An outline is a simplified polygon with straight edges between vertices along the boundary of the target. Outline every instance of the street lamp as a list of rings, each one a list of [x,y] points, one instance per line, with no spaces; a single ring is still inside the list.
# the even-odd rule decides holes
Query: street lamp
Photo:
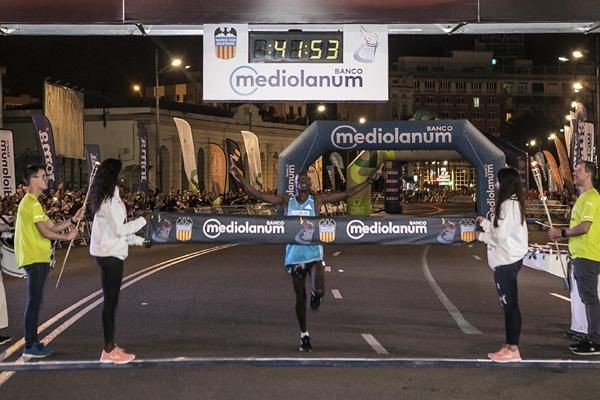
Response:
[[[182,59],[176,58],[171,60],[170,64],[159,70],[158,63],[158,48],[155,48],[155,100],[156,122],[156,153],[155,160],[156,166],[155,170],[157,187],[162,190],[162,165],[159,171],[160,143],[160,113],[159,106],[160,108],[159,100],[160,102],[159,89],[159,74],[168,70],[172,68],[176,68],[182,65]]]
[[[556,139],[557,137],[558,136],[554,133],[551,133],[549,137],[548,136],[548,140],[552,141]]]
[[[139,84],[136,84],[132,85],[132,90],[137,93],[140,97],[142,97],[141,86]]]
[[[576,50],[572,52],[572,56],[576,59],[582,58],[583,57],[583,53],[579,50]]]
[[[359,119],[359,123],[362,124],[364,124],[366,122],[366,118],[364,117],[360,117]]]

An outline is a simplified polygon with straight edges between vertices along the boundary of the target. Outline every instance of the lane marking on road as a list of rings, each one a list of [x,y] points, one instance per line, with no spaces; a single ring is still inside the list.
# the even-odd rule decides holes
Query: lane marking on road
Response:
[[[373,335],[369,334],[361,334],[361,335],[366,342],[374,349],[377,354],[389,354],[389,353],[376,339]]]
[[[569,298],[556,293],[549,293],[550,295],[560,299],[564,300],[568,302],[571,302],[571,299]]]
[[[509,363],[495,363],[488,359],[440,358],[328,358],[282,357],[278,358],[244,357],[176,357],[169,358],[137,359],[126,365],[104,364],[96,360],[52,361],[41,361],[26,363],[0,363],[0,371],[15,372],[78,370],[150,368],[162,367],[166,368],[199,367],[245,367],[249,366],[258,367],[340,367],[363,368],[368,367],[383,368],[387,367],[402,368],[514,368],[541,369],[600,369],[600,360],[540,359],[523,360],[519,362]]]
[[[480,261],[483,259],[477,255],[473,255],[473,259],[474,258],[479,261]]]
[[[331,291],[335,299],[341,299],[343,298],[339,290],[337,289],[332,289]]]
[[[337,251],[333,253],[333,255],[334,257],[338,256],[343,252],[339,251]]]
[[[173,258],[143,269],[125,277],[121,287],[121,291],[139,281],[158,272],[199,256],[238,245],[236,244],[227,244],[202,250]],[[71,317],[42,339],[41,341],[45,346],[51,342],[68,328],[104,301],[101,297]],[[64,310],[60,312],[38,327],[38,333],[42,332],[61,318],[98,295],[102,295],[102,290],[98,290]],[[2,361],[17,351],[24,346],[24,339],[22,338],[0,354],[0,361]],[[4,372],[0,374],[0,386],[2,386],[16,372]],[[23,363],[24,359],[21,356],[15,363]]]
[[[423,272],[428,282],[440,301],[448,311],[459,327],[465,334],[481,334],[482,332],[466,320],[457,308],[449,299],[437,283],[430,271],[427,261],[427,253],[430,247],[429,245],[426,245],[421,258]]]

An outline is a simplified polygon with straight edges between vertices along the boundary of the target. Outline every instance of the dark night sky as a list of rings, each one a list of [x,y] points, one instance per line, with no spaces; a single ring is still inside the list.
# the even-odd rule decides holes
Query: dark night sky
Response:
[[[202,37],[5,37],[0,37],[0,65],[7,66],[7,75],[4,81],[4,92],[8,95],[30,94],[40,96],[43,79],[49,76],[84,88],[89,91],[105,92],[115,96],[131,96],[131,84],[136,81],[151,86],[154,79],[154,48],[158,45],[161,50],[161,65],[165,65],[170,54],[184,58],[185,63],[192,66],[191,71],[201,71],[202,55]],[[466,35],[446,36],[405,36],[390,36],[390,62],[398,56],[447,56],[450,50],[472,49],[475,37]],[[569,53],[573,48],[585,48],[594,51],[593,35],[565,35],[547,34],[526,36],[525,56],[534,60],[536,64],[553,65],[557,63],[557,56]],[[171,78],[167,75],[160,78],[165,82]]]

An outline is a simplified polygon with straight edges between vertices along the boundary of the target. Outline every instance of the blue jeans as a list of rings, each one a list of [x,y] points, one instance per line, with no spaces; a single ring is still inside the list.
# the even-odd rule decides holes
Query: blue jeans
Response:
[[[28,297],[24,319],[24,326],[25,346],[29,347],[38,342],[37,329],[39,320],[39,316],[45,283],[50,270],[50,263],[36,263],[24,267],[26,273],[26,277]]]

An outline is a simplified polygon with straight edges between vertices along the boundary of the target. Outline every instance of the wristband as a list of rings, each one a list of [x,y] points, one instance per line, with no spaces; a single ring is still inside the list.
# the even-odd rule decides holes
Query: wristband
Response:
[[[563,228],[559,231],[561,231],[561,237],[566,238],[567,238],[566,229]]]

